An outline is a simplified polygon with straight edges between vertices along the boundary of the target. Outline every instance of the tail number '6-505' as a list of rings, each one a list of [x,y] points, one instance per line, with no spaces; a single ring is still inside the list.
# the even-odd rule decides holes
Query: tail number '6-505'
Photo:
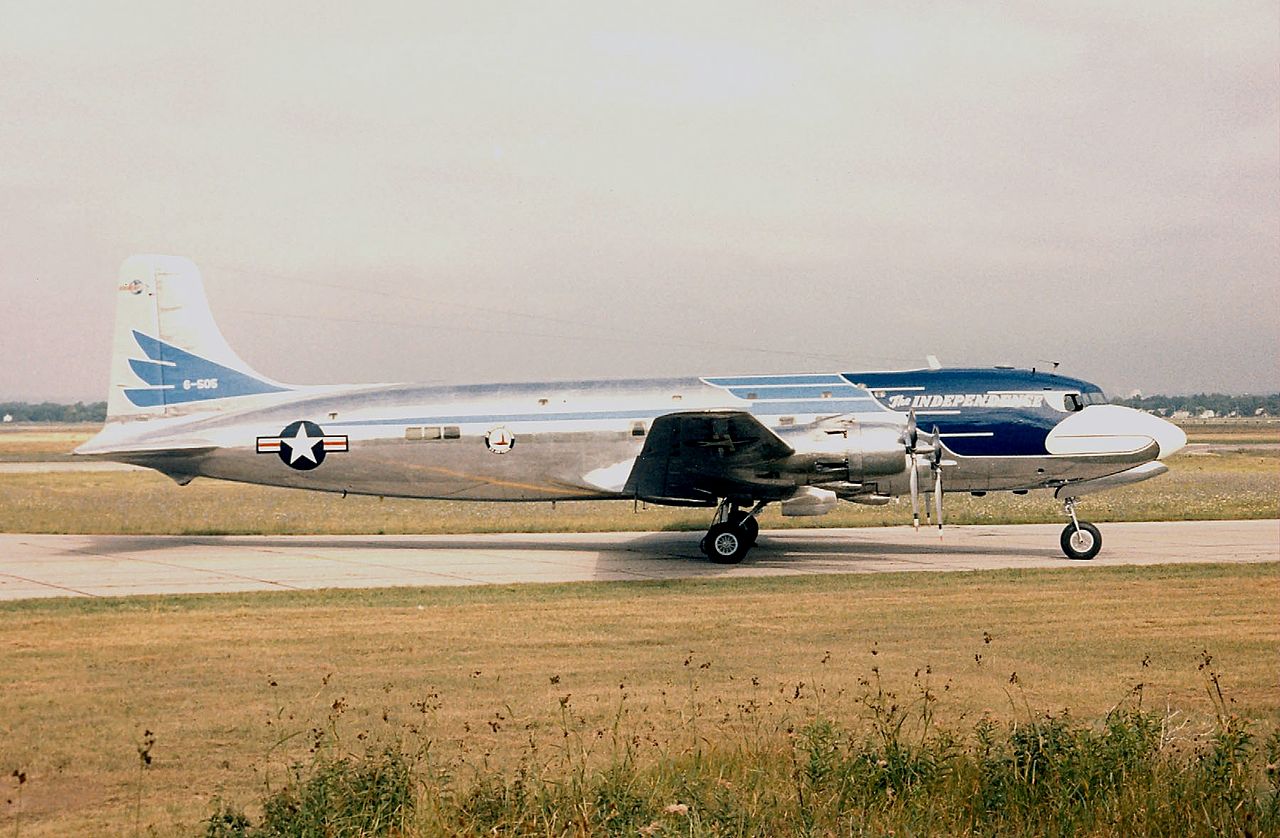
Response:
[[[218,388],[218,378],[205,378],[203,379],[184,379],[182,385],[184,390],[189,390],[193,389],[202,390],[212,390]]]

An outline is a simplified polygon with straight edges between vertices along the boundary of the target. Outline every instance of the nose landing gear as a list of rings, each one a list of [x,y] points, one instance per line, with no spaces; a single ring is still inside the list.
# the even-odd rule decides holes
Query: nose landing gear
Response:
[[[741,562],[758,538],[759,526],[756,516],[766,506],[764,501],[759,502],[749,511],[743,511],[731,500],[726,499],[717,509],[711,526],[700,542],[700,549],[713,562],[723,564],[735,564]]]
[[[1064,501],[1064,510],[1071,518],[1071,523],[1066,526],[1062,532],[1060,539],[1061,548],[1067,557],[1074,560],[1089,560],[1094,558],[1101,549],[1102,541],[1100,531],[1092,523],[1078,521],[1075,509],[1075,498],[1068,497]]]

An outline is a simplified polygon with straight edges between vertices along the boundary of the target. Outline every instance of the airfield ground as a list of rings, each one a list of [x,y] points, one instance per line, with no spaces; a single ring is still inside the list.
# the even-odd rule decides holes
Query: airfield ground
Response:
[[[177,536],[0,534],[0,601],[65,596],[99,597],[408,586],[450,586],[588,581],[627,581],[902,572],[934,573],[1000,569],[1062,568],[1073,565],[1059,550],[1060,524],[952,526],[940,537],[936,530],[901,527],[761,531],[760,541],[744,562],[733,567],[711,563],[697,550],[697,533],[536,533],[391,536]],[[1104,525],[1104,550],[1092,566],[1272,562],[1280,558],[1280,520],[1120,522]]]
[[[925,680],[937,698],[935,726],[969,737],[984,714],[1004,723],[1025,723],[1067,710],[1087,723],[1137,701],[1163,715],[1174,748],[1199,747],[1221,709],[1245,719],[1261,743],[1280,723],[1280,562],[1119,567],[1096,562],[1066,567],[935,574],[897,573],[536,585],[345,590],[182,596],[25,600],[0,605],[0,834],[193,834],[219,798],[255,811],[267,785],[278,789],[292,761],[307,761],[317,736],[337,751],[359,753],[370,740],[430,743],[429,761],[458,789],[532,765],[550,777],[614,757],[619,734],[634,746],[638,769],[678,755],[776,742],[779,756],[791,755],[796,731],[812,720],[833,719],[851,731],[874,725],[867,692],[877,682],[909,703]],[[419,532],[563,527],[589,530],[701,528],[704,513],[632,512],[630,506],[472,507],[320,496],[199,481],[182,489],[146,472],[0,473],[0,530],[84,532]],[[1278,517],[1280,456],[1269,428],[1217,438],[1173,459],[1169,476],[1087,502],[1091,519]],[[949,503],[953,522],[1060,521],[1051,499],[1005,497]],[[91,429],[42,431],[42,441],[0,434],[0,460],[15,464],[49,461]],[[903,524],[902,509],[890,506],[830,521],[838,525]],[[1220,673],[1226,707],[1214,707],[1211,673]],[[147,730],[155,734],[148,766],[139,758]],[[499,509],[511,511],[496,527],[489,519]]]
[[[271,782],[278,787],[291,760],[307,758],[312,731],[337,730],[343,747],[359,753],[364,736],[430,739],[432,760],[462,783],[528,756],[553,766],[571,728],[575,746],[604,757],[614,727],[643,741],[637,757],[646,761],[704,740],[731,749],[751,737],[778,737],[814,718],[833,718],[855,728],[866,720],[862,683],[877,667],[886,686],[910,701],[917,672],[938,693],[936,724],[964,732],[986,713],[1007,721],[1069,711],[1092,720],[1140,690],[1145,706],[1162,711],[1190,746],[1208,730],[1213,713],[1201,653],[1211,653],[1231,706],[1263,735],[1280,721],[1276,663],[1280,640],[1280,575],[1275,564],[1252,564],[840,576],[616,584],[602,583],[19,602],[0,605],[0,738],[5,768],[24,771],[22,835],[130,833],[136,818],[160,834],[190,834],[218,796],[250,806]],[[137,749],[148,729],[155,735],[151,766],[141,769]],[[0,831],[13,830],[17,806],[0,809]],[[16,782],[9,779],[3,799],[16,800]]]

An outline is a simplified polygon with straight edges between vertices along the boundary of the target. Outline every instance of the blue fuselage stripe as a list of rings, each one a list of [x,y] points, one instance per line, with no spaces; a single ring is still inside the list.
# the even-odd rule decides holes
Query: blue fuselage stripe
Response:
[[[736,397],[745,399],[772,400],[837,398],[847,400],[861,400],[869,402],[875,401],[864,391],[847,385],[829,385],[823,386],[735,387],[728,388],[730,393]]]
[[[633,420],[652,419],[664,414],[682,412],[678,410],[658,410],[637,408],[632,410],[507,414],[468,414],[339,421],[326,422],[327,427],[346,427],[396,425],[423,425],[507,423],[561,421]],[[763,403],[759,404],[746,403],[740,406],[726,406],[704,409],[729,411],[739,410],[762,415],[787,415],[804,414],[827,415],[851,412],[865,406],[867,400],[822,399],[817,401]]]
[[[754,387],[800,385],[846,385],[849,383],[839,374],[793,374],[791,375],[770,375],[703,378],[706,383],[720,387]]]

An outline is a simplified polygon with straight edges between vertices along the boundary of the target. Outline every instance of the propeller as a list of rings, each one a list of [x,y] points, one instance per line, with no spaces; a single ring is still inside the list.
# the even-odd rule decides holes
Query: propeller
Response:
[[[909,452],[909,479],[914,529],[918,531],[920,522],[918,474],[918,456],[913,447]]]
[[[941,467],[934,467],[935,483],[934,493],[935,513],[935,517],[940,536],[943,528],[943,500],[942,477]]]
[[[918,478],[918,431],[914,407],[908,411],[907,423],[904,429],[901,439],[906,448],[909,462],[909,482],[914,528],[918,533],[920,521],[920,504]]]
[[[942,448],[938,427],[933,426],[931,444],[932,449],[930,466],[934,477],[934,493],[935,517],[940,536],[943,528],[943,498],[942,475]]]
[[[933,476],[933,518],[936,522],[940,533],[943,527],[943,488],[942,484],[943,448],[938,427],[933,426],[928,442],[923,448],[920,444],[919,433],[915,414],[913,409],[908,412],[907,423],[903,431],[901,439],[906,449],[909,471],[909,485],[912,507],[913,527],[918,532],[920,525],[920,511],[921,503],[918,468],[920,454],[924,453],[929,455],[929,463]],[[925,513],[927,519],[930,512],[926,498]]]

